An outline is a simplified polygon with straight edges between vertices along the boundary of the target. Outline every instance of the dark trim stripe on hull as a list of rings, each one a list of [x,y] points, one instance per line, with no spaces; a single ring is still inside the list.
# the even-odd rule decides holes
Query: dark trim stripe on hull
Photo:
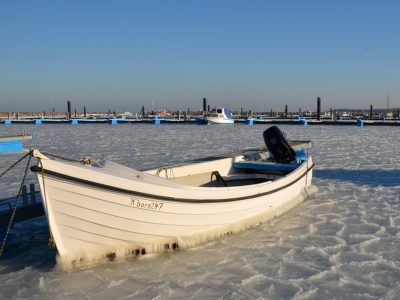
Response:
[[[41,174],[43,173],[50,176],[64,179],[65,180],[79,183],[92,186],[103,189],[130,195],[133,196],[137,196],[154,199],[162,201],[167,201],[189,203],[212,203],[231,202],[250,199],[267,195],[277,192],[286,188],[292,185],[297,182],[305,176],[311,171],[314,166],[312,163],[304,173],[291,182],[283,186],[270,191],[265,192],[251,195],[233,198],[223,199],[188,199],[165,196],[157,195],[135,191],[130,190],[96,182],[67,175],[53,171],[47,170],[42,168],[38,166],[32,166],[31,171]]]

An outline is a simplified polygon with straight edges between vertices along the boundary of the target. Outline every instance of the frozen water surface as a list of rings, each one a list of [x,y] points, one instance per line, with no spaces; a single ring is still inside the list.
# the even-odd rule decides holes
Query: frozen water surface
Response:
[[[47,246],[48,233],[45,217],[15,225],[14,230],[19,232],[21,241],[18,247],[7,250],[0,261],[0,298],[103,299],[256,299],[398,299],[400,295],[400,154],[400,130],[393,127],[317,126],[280,126],[291,139],[312,139],[314,144],[312,152],[316,166],[314,170],[314,182],[319,191],[283,216],[256,228],[188,250],[124,260],[69,272],[60,270],[56,262],[56,252]],[[37,139],[24,144],[29,148],[36,147],[43,151],[75,158],[91,156],[97,159],[109,159],[138,169],[232,151],[233,149],[263,145],[262,132],[267,126],[255,126],[133,125],[114,125],[90,125],[1,126],[1,135],[17,134],[24,130],[37,133]],[[0,181],[1,198],[16,194],[23,171],[21,167]],[[0,160],[1,171],[16,159],[17,155],[1,155]]]

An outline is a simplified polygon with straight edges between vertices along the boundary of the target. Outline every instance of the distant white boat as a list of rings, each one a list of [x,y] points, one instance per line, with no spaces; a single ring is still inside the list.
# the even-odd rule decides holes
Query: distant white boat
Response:
[[[97,164],[80,164],[54,160],[42,154],[37,150],[33,150],[33,156],[39,159],[38,165],[31,168],[37,174],[50,231],[56,245],[60,258],[78,262],[87,258],[84,253],[95,253],[112,261],[116,256],[136,255],[190,247],[224,235],[228,235],[280,215],[304,199],[307,194],[307,188],[311,185],[313,164],[312,158],[304,151],[295,152],[288,144],[284,136],[274,125],[263,133],[269,152],[266,148],[247,150],[144,171],[139,171],[108,161]]]
[[[209,124],[234,124],[234,122],[232,114],[228,109],[224,108],[218,108],[214,110],[210,113],[211,114],[206,115],[206,119]]]

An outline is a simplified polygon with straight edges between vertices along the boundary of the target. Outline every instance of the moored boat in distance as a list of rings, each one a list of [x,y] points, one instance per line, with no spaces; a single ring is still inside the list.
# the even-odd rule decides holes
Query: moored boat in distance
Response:
[[[264,138],[267,148],[250,149],[159,168],[141,171],[108,161],[91,164],[87,160],[82,164],[53,160],[36,150],[32,150],[32,155],[38,158],[38,165],[31,168],[37,174],[50,231],[62,262],[73,262],[77,264],[91,264],[87,261],[103,258],[113,260],[117,257],[130,255],[134,256],[191,247],[225,235],[229,235],[273,218],[285,212],[303,200],[308,194],[312,179],[313,160],[304,147],[309,147],[309,141],[296,146],[297,151],[293,150],[282,133],[275,125],[264,131]]]
[[[208,123],[209,124],[234,124],[233,116],[231,111],[225,108],[217,108],[210,111],[212,112],[205,116]]]

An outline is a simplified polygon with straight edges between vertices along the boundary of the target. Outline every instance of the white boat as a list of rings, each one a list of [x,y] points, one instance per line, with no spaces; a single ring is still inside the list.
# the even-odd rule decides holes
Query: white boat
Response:
[[[312,181],[312,169],[314,165],[308,151],[298,150],[287,162],[280,157],[284,144],[276,144],[277,137],[273,137],[267,143],[268,148],[250,149],[232,153],[144,171],[139,171],[108,161],[96,164],[79,164],[51,159],[36,150],[32,151],[34,157],[38,157],[38,165],[31,168],[37,174],[50,231],[61,260],[81,262],[90,256],[107,257],[111,260],[122,255],[138,255],[194,246],[224,235],[235,233],[275,217],[287,211],[306,197]]]
[[[214,109],[210,114],[206,115],[206,119],[209,124],[234,124],[234,122],[232,114],[228,109],[224,108],[216,108],[218,109]]]

